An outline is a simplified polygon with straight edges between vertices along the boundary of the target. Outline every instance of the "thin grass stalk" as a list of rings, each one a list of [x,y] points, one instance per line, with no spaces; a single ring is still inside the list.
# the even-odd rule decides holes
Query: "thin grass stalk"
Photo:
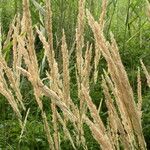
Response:
[[[12,68],[13,72],[16,85],[16,88],[17,86],[19,90],[21,79],[20,81],[20,76],[21,74],[19,69],[16,68],[19,67],[20,67],[22,63],[22,46],[20,42],[19,44],[19,38],[20,34],[19,36],[20,32],[19,34],[20,26],[20,19],[18,15],[17,19],[17,23],[16,27],[14,27],[13,42],[13,64]]]
[[[29,0],[23,0],[23,11],[25,19],[25,27],[26,37],[28,42],[27,46],[27,50],[29,58],[31,65],[33,65],[35,68],[35,70],[38,70],[38,66],[35,50],[34,41],[35,41],[32,28],[32,23],[31,16],[29,8]],[[35,77],[38,77],[38,72],[35,72],[36,76],[35,74]],[[35,79],[36,81],[36,78]]]
[[[15,66],[16,70],[16,83],[19,88],[21,80],[20,74],[21,76],[21,73],[19,69],[17,69],[17,67],[21,67],[23,56],[21,48],[22,50],[22,48],[19,42],[18,44],[18,51],[17,55],[16,68]],[[17,40],[19,41],[18,37],[19,39],[19,37],[18,35]]]
[[[25,127],[27,123],[27,119],[30,111],[30,108],[29,108],[26,113],[26,114],[22,127],[21,133],[19,137],[19,144],[21,141],[22,137],[25,130]]]
[[[77,22],[76,37],[76,53],[77,65],[78,73],[81,79],[82,73],[83,58],[82,55],[82,49],[84,46],[84,24],[85,20],[84,22],[85,16],[85,0],[79,0],[78,7],[79,8],[78,11],[79,11],[78,13]]]
[[[150,75],[147,69],[142,60],[141,61],[140,60],[141,64],[143,70],[146,77],[148,86],[150,87]]]
[[[3,49],[7,48],[7,47],[10,43],[13,32],[13,25],[15,24],[16,20],[16,16],[15,16],[11,24],[10,24],[8,33],[5,41],[3,47]]]
[[[102,0],[101,13],[99,19],[99,24],[101,29],[103,30],[104,29],[105,19],[107,11],[108,0]]]
[[[13,25],[14,31],[14,33],[12,37],[13,37],[13,65],[12,69],[13,68],[14,75],[16,82],[16,84],[19,88],[20,82],[20,70],[17,69],[17,66],[20,67],[22,62],[22,50],[21,50],[22,48],[19,42],[19,38],[20,34],[23,34],[21,33],[20,32],[21,28],[21,24],[20,15],[18,15],[16,19],[16,26]]]
[[[79,83],[81,83],[82,81],[82,73],[83,63],[82,50],[84,46],[84,27],[85,11],[85,0],[79,0],[78,5],[78,9],[79,7],[78,12],[79,10],[77,20],[76,39],[76,57],[77,67],[77,71],[79,78]],[[80,100],[80,106],[82,109],[82,98],[80,98],[81,97],[80,94],[81,85],[79,84],[78,90]]]
[[[70,107],[70,82],[69,67],[69,55],[67,47],[66,39],[65,34],[63,29],[62,43],[61,48],[62,53],[63,65],[63,90],[62,88],[63,94],[63,100],[66,105],[66,107],[67,105],[69,109]],[[67,123],[67,119],[65,115],[64,117],[64,121],[65,125]],[[72,141],[71,142],[73,145]]]
[[[78,84],[78,96],[80,100],[80,116],[78,126],[78,138],[77,136],[78,145],[80,146],[81,143],[85,145],[85,140],[83,139],[84,133],[83,128],[82,124],[83,126],[82,116],[84,113],[84,104],[81,92],[81,85],[83,78],[83,61],[82,50],[84,46],[84,33],[85,17],[85,0],[79,0],[78,5],[78,13],[77,20],[76,37],[76,62],[77,68]]]
[[[46,5],[46,17],[45,21],[47,33],[49,46],[49,51],[48,56],[50,60],[49,64],[50,66],[51,72],[50,74],[53,80],[54,80],[52,85],[52,89],[56,90],[58,89],[57,86],[56,78],[58,74],[56,74],[55,69],[59,70],[58,69],[57,64],[56,64],[54,56],[53,40],[52,27],[52,18],[51,1],[49,0],[47,0],[45,1]],[[59,150],[59,139],[58,135],[57,120],[57,113],[56,106],[53,102],[51,105],[51,106],[53,114],[53,121],[54,133],[54,137],[55,149],[58,150]],[[56,65],[56,69],[55,67]]]
[[[80,92],[81,87],[80,83],[82,82],[82,71],[83,63],[82,50],[84,46],[84,36],[83,38],[84,32],[84,27],[85,11],[85,0],[79,0],[78,5],[78,12],[79,10],[77,20],[76,39],[76,57],[77,67],[77,71],[79,78],[78,90],[78,94],[80,99],[80,110],[82,110],[82,102],[83,104]]]
[[[95,50],[94,65],[94,82],[96,83],[97,82],[98,72],[98,66],[101,55],[101,52],[98,45],[97,46],[97,41],[95,44]],[[102,8],[101,13],[99,19],[99,23],[98,21],[100,29],[102,32],[104,29],[105,19],[107,7],[107,0],[102,0]]]
[[[76,139],[78,147],[79,147],[82,145],[80,144],[85,145],[84,147],[86,147],[85,140],[84,137],[83,122],[83,117],[85,113],[86,107],[86,103],[84,103],[83,95],[81,91],[81,85],[80,81],[81,82],[79,78],[79,76],[77,72],[77,71],[76,69],[76,74],[78,89],[78,95],[80,102],[80,104],[81,104],[78,109],[79,109],[79,113],[77,127],[78,128],[77,131]],[[81,102],[82,100],[82,104]]]
[[[100,101],[98,109],[98,110],[99,115],[102,107],[103,99],[103,97]]]
[[[16,68],[17,54],[17,45],[18,47],[17,37],[19,34],[19,29],[18,25],[15,26],[14,24],[13,27],[14,32],[12,36],[13,40],[12,39],[13,47],[13,71],[16,72]]]
[[[82,71],[83,69],[82,78],[82,84],[89,89],[90,85],[89,86],[90,81],[89,80],[91,68],[91,64],[92,50],[92,45],[89,45],[89,43],[87,43],[85,55],[83,67]]]
[[[137,81],[137,90],[138,100],[137,107],[139,114],[140,120],[142,116],[142,90],[141,81],[140,70],[138,67]]]
[[[65,34],[63,29],[62,45],[61,48],[62,52],[63,64],[63,97],[64,101],[68,107],[69,109],[70,101],[69,103],[70,97],[70,82],[69,67],[69,58],[67,46],[66,41],[66,39]]]
[[[99,62],[101,55],[98,45],[95,43],[95,51],[94,64],[94,83],[98,82],[97,81],[98,75],[98,68]]]

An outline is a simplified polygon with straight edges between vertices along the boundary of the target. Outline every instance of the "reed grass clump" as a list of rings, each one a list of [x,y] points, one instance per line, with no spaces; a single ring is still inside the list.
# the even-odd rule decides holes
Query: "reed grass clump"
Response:
[[[23,13],[22,17],[16,16],[11,27],[4,45],[0,47],[0,89],[0,93],[4,95],[11,106],[17,117],[21,126],[20,140],[24,133],[26,125],[28,121],[29,111],[33,108],[26,110],[24,101],[19,87],[23,76],[26,77],[32,86],[35,100],[40,112],[45,132],[49,147],[52,150],[57,150],[61,149],[61,142],[64,140],[69,140],[73,149],[77,149],[81,148],[88,149],[92,149],[88,146],[84,126],[86,123],[92,134],[92,136],[103,150],[117,150],[122,148],[126,150],[134,149],[145,150],[146,146],[142,130],[141,118],[142,114],[141,108],[142,102],[140,71],[138,72],[137,79],[137,87],[138,103],[136,103],[135,97],[126,72],[120,56],[118,46],[114,36],[111,32],[110,35],[110,41],[107,40],[104,34],[105,22],[105,17],[107,9],[107,1],[103,0],[100,16],[98,21],[95,20],[90,11],[85,9],[85,0],[79,0],[78,15],[76,29],[75,39],[76,44],[75,48],[76,60],[74,66],[75,66],[77,87],[78,104],[75,103],[71,95],[70,60],[69,50],[68,48],[66,40],[65,30],[62,31],[61,50],[62,58],[62,72],[60,69],[56,60],[55,51],[53,43],[51,0],[45,0],[45,15],[43,28],[44,28],[46,34],[43,33],[39,25],[33,27],[31,17],[29,0],[23,0]],[[95,83],[100,79],[108,114],[107,119],[107,123],[104,123],[102,118],[100,115],[100,109],[97,108],[90,95],[90,86],[94,79]],[[46,84],[40,74],[40,70],[41,66],[39,65],[35,48],[35,36],[38,36],[43,46],[44,53],[43,58],[49,66],[43,71],[46,79],[50,82]],[[13,45],[13,55],[11,68],[7,63],[3,51],[5,45],[12,39]],[[95,45],[85,42],[84,37],[84,33],[86,20],[93,33]],[[99,73],[98,72],[100,57],[102,57],[106,60],[107,66],[107,70],[103,70],[99,79],[98,77]],[[48,118],[49,114],[45,111],[42,99],[44,96],[48,99],[47,103],[50,103],[49,108],[52,112],[51,116],[52,116],[51,120]],[[148,85],[150,86],[150,76],[141,60],[142,67],[147,78]],[[26,114],[25,119],[23,119],[22,110]],[[92,51],[93,47],[95,47],[94,57]],[[90,64],[94,62],[94,67]],[[94,71],[92,74],[92,66]],[[69,127],[71,124],[71,130]]]

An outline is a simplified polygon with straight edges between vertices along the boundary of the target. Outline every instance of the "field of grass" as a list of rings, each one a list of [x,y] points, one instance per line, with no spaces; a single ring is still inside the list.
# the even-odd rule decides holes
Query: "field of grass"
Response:
[[[134,0],[51,0],[0,0],[0,150],[61,150],[81,150],[83,149],[96,150],[100,149],[105,150],[143,150],[150,149],[150,70],[150,5],[148,1],[142,0],[140,1]]]

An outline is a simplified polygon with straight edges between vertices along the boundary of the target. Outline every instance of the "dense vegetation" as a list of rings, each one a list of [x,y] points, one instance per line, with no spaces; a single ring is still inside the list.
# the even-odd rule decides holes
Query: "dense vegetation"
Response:
[[[142,115],[141,119],[143,132],[148,150],[150,147],[150,90],[147,83],[149,76],[146,78],[140,62],[142,59],[149,72],[150,62],[150,24],[149,17],[150,12],[147,1],[143,0],[139,1],[135,0],[108,0],[106,10],[105,1],[99,0],[81,0],[51,0],[52,18],[51,17],[49,8],[49,0],[30,0],[30,14],[28,8],[28,0],[0,0],[0,18],[1,28],[0,41],[1,45],[0,64],[0,140],[0,149],[19,149],[23,150],[34,149],[47,149],[54,144],[54,149],[59,149],[57,146],[64,150],[77,149],[89,149],[96,150],[100,148],[105,149],[106,142],[109,149],[125,148],[144,149],[143,144],[141,144],[135,131],[136,127],[131,128],[131,134],[126,146],[121,140],[121,136],[117,128],[115,132],[111,124],[112,123],[110,112],[115,114],[114,109],[118,114],[118,120],[126,120],[126,116],[123,117],[117,102],[117,97],[111,86],[110,80],[115,88],[119,90],[118,86],[121,88],[128,83],[124,72],[123,64],[128,75],[133,92],[135,103],[140,105],[140,84],[141,82],[142,103]],[[102,47],[96,40],[101,36],[95,32],[97,25],[95,21],[101,21],[102,36],[105,39],[101,41],[106,46],[109,42],[111,49],[116,50],[114,39],[115,38],[122,61],[117,61],[120,63],[121,69],[116,68],[120,76],[118,80],[124,79],[119,86],[113,75],[113,68],[108,60],[109,54],[105,54]],[[95,124],[100,121],[101,118],[107,131],[107,135],[114,136],[113,142],[107,143],[105,138],[104,143],[96,135],[97,128],[101,131]],[[55,92],[54,98],[42,87],[45,85],[50,90]],[[75,121],[67,114],[68,112],[80,117],[79,120]],[[111,60],[114,64],[116,59],[121,58],[116,54],[116,58],[112,56]],[[58,121],[56,129],[55,126],[55,111],[57,112],[56,117]],[[128,133],[128,130],[122,122],[123,131]],[[48,47],[54,50],[49,55]],[[132,98],[123,96],[127,99],[129,99],[132,105]],[[131,120],[132,120],[133,114],[128,113]],[[19,54],[15,56],[15,48]],[[57,99],[56,106],[52,102]],[[108,103],[109,98],[114,101]],[[72,102],[66,102],[70,98]],[[64,104],[68,106],[71,103],[69,107],[64,107]],[[50,31],[52,25],[52,36]],[[85,102],[82,105],[82,98]],[[94,103],[97,109],[93,108]],[[36,83],[37,79],[41,83]],[[58,99],[63,101],[63,105]],[[98,55],[99,50],[102,54]],[[111,107],[112,102],[115,105]],[[132,110],[125,108],[130,112]],[[135,112],[137,115],[140,111]],[[100,20],[100,16],[104,16]],[[52,134],[52,142],[50,138]],[[113,112],[110,108],[113,107]],[[91,19],[93,15],[94,20]],[[114,37],[110,35],[113,33]],[[132,131],[134,136],[132,138]],[[99,114],[100,118],[96,115]],[[117,140],[116,135],[119,137]],[[19,51],[22,51],[20,55]],[[79,65],[80,63],[85,65]],[[84,119],[82,120],[82,114]]]

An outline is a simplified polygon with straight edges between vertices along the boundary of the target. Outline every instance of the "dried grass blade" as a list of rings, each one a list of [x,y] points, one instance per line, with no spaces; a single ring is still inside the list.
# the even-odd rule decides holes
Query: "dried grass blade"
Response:
[[[150,75],[147,69],[142,60],[141,61],[140,60],[141,64],[143,70],[146,77],[148,86],[150,87]]]

